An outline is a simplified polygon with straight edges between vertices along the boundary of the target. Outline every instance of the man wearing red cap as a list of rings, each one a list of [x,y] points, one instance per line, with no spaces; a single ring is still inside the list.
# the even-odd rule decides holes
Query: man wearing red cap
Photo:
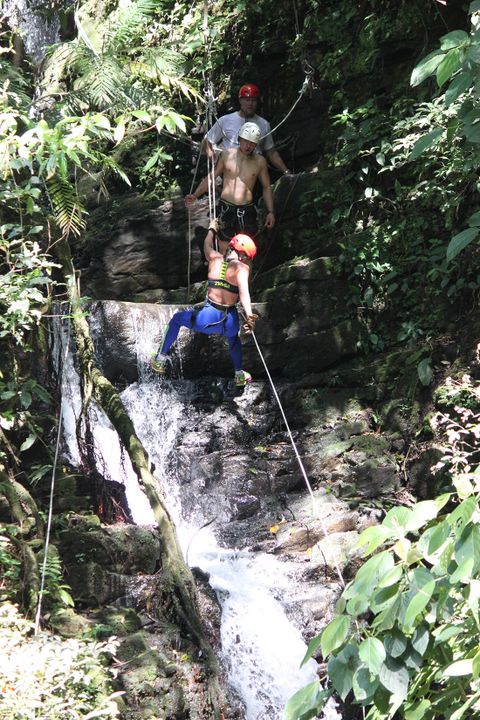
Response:
[[[265,154],[272,166],[284,174],[289,174],[289,171],[278,152],[274,147],[270,124],[267,120],[255,114],[261,97],[260,89],[252,83],[247,83],[240,88],[238,96],[240,109],[236,112],[221,116],[208,132],[206,138],[210,152],[218,149],[222,150],[238,146],[238,133],[243,124],[247,121],[256,123],[260,127],[261,137],[255,152]]]

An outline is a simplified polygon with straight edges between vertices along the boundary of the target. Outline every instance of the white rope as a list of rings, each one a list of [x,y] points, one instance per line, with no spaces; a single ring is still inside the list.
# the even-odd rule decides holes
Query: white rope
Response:
[[[298,97],[290,109],[281,121],[273,128],[259,139],[262,140],[275,132],[288,118],[291,114],[302,98],[307,89],[310,82],[310,79],[313,71],[309,70],[305,72],[305,78],[299,93]]]
[[[55,482],[55,476],[58,459],[63,416],[63,403],[60,401],[60,406],[57,431],[55,450],[50,489],[48,516],[45,538],[44,557],[41,572],[41,583],[38,598],[34,629],[34,635],[37,636],[39,632],[43,597],[45,588],[46,570],[51,529],[53,514],[53,502]],[[66,341],[64,357],[61,365],[60,388],[62,387],[64,372],[69,351],[71,324],[69,319],[68,324],[68,332]],[[67,317],[71,316],[69,311]]]
[[[308,491],[311,498],[313,514],[320,522],[322,532],[327,540],[329,537],[324,521],[317,509],[317,501],[314,494],[304,466],[296,445],[281,402],[274,383],[259,345],[254,332],[250,331],[263,364],[286,427],[297,461],[305,482]],[[334,559],[334,565],[342,587],[345,587],[345,582],[336,557]]]

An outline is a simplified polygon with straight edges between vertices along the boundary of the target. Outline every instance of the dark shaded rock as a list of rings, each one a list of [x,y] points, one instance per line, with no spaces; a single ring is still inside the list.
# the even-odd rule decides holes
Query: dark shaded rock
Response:
[[[119,220],[113,215],[99,215],[97,223],[93,222],[89,237],[90,255],[87,266],[82,272],[82,292],[98,299],[124,299],[143,291],[156,288],[170,289],[188,286],[187,270],[190,258],[192,281],[199,280],[204,276],[203,258],[196,242],[189,248],[187,214],[182,197],[170,201],[161,202],[155,209],[143,208],[141,200],[129,216]],[[205,203],[198,203],[192,211],[192,224],[202,223],[208,228]]]
[[[125,524],[118,524],[92,529],[86,533],[83,528],[72,528],[66,529],[62,532],[59,546],[63,560],[67,566],[71,564],[80,565],[85,562],[105,565],[112,572],[116,572],[120,574],[149,573],[154,573],[158,567],[159,552],[160,546],[157,532],[150,528],[134,526]]]

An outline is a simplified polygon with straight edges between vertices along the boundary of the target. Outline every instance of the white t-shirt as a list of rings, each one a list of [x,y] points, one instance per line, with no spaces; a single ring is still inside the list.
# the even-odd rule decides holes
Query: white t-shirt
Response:
[[[247,118],[242,117],[237,111],[220,117],[207,134],[206,136],[208,140],[213,146],[222,149],[226,149],[239,146],[238,137],[238,133],[243,124],[247,122],[254,122],[259,126],[261,133],[261,138],[255,150],[256,153],[262,153],[273,148],[274,144],[272,136],[270,123],[265,119],[257,115]]]

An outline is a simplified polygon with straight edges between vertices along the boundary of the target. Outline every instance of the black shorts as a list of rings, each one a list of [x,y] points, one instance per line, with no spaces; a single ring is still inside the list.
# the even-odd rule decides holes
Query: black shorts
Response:
[[[218,209],[217,218],[219,222],[219,239],[228,243],[236,233],[244,233],[255,239],[258,232],[257,211],[255,204],[241,205],[235,205],[224,200],[220,199]]]

